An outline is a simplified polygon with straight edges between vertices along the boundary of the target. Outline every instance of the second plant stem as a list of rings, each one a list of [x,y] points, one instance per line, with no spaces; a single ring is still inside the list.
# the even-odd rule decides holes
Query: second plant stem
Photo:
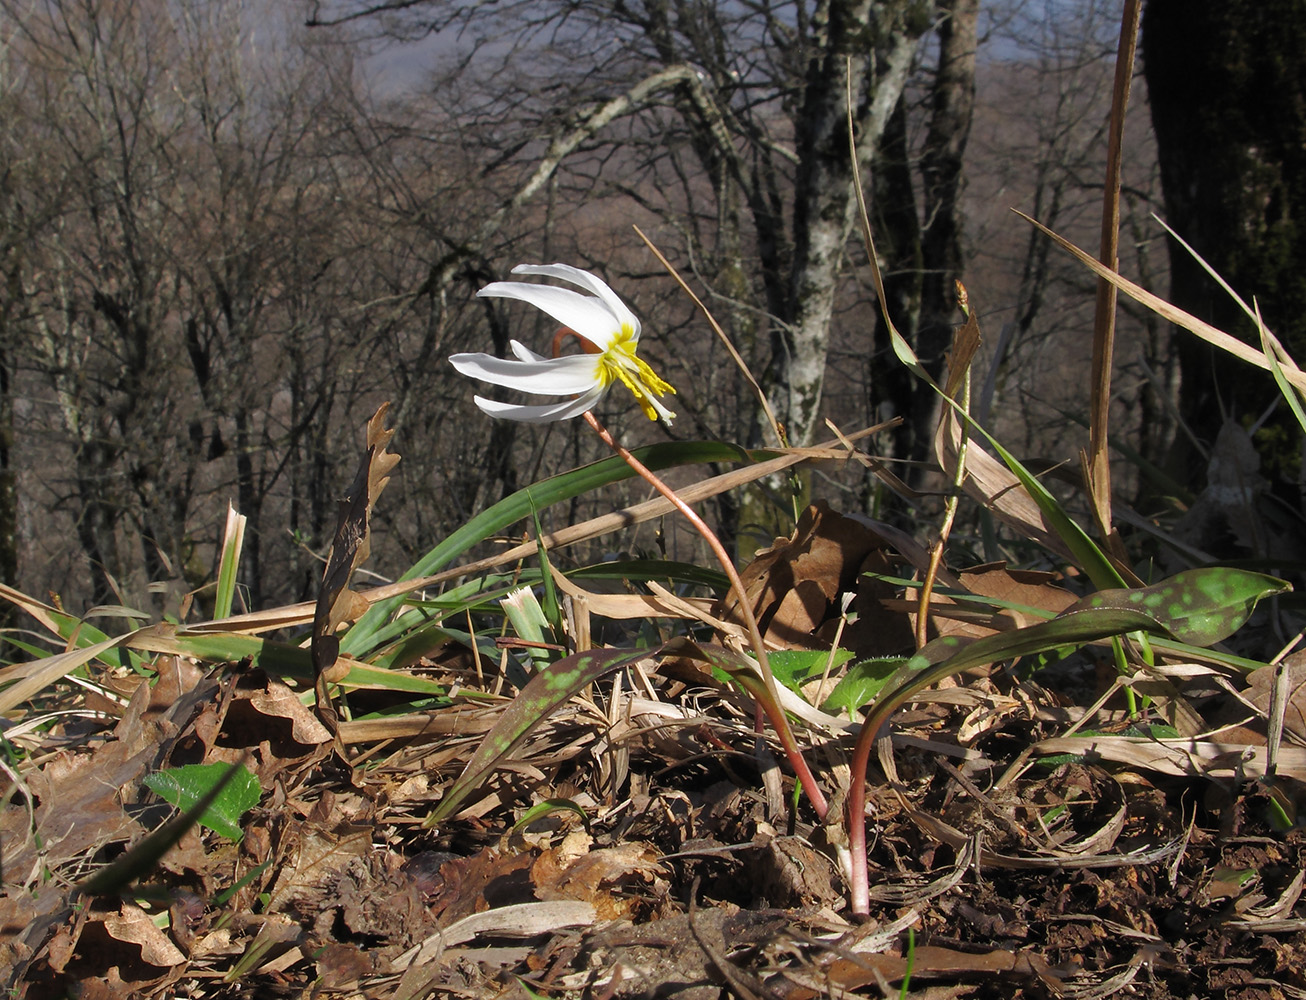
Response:
[[[796,775],[819,817],[823,820],[828,812],[828,803],[801,753],[781,706],[759,627],[741,580],[728,553],[716,535],[697,513],[664,482],[615,439],[590,411],[585,411],[584,419],[606,444],[641,477],[672,503],[709,545],[727,577],[734,593],[766,688],[767,699],[758,699],[770,719]]]

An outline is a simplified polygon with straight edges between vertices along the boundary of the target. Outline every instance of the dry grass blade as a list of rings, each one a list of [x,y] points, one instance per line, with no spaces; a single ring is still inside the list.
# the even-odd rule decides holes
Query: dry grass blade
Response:
[[[1033,751],[1042,754],[1076,754],[1092,759],[1104,759],[1166,774],[1194,777],[1233,778],[1244,780],[1263,777],[1268,775],[1268,752],[1265,746],[1192,739],[1142,739],[1135,737],[1101,735],[1054,738],[1041,741],[1033,746]],[[1278,775],[1306,781],[1306,748],[1280,747],[1278,763]]]
[[[1103,539],[1112,539],[1111,488],[1108,431],[1115,332],[1116,288],[1100,277],[1097,290],[1092,361],[1090,447],[1084,464],[1095,520]],[[1115,70],[1112,106],[1109,124],[1106,174],[1104,187],[1099,260],[1113,271],[1118,268],[1118,251],[1124,126],[1135,62],[1141,0],[1127,0],[1122,18]],[[1113,555],[1124,557],[1123,548],[1117,541],[1113,546]]]
[[[675,508],[664,498],[658,497],[638,504],[545,534],[539,540],[516,545],[494,555],[426,576],[361,591],[358,595],[372,605],[448,581],[484,572],[536,556],[539,543],[551,550],[581,543],[667,515]],[[678,495],[688,503],[696,503],[771,475],[805,461],[847,460],[849,454],[839,441],[857,441],[873,435],[890,424],[881,423],[812,447],[783,449],[777,457],[709,478],[677,490]],[[315,603],[303,603],[187,626],[190,632],[234,632],[250,634],[304,625],[313,620]]]
[[[634,226],[635,231],[644,242],[700,310],[715,333],[750,386],[763,411],[779,445],[783,447],[788,445],[787,437],[777,419],[765,393],[740,355],[728,336],[705,305],[689,286],[676,269],[638,226]]]
[[[506,906],[464,917],[397,957],[392,964],[396,971],[438,960],[445,949],[471,940],[484,934],[499,937],[533,937],[567,928],[592,926],[598,918],[594,906],[586,902],[567,900],[555,900]]]
[[[1267,371],[1271,371],[1271,363],[1263,352],[1203,321],[1152,293],[1107,267],[1075,245],[1024,213],[1016,210],[1016,214],[1028,221],[1096,274],[1168,321],[1194,334],[1214,346],[1240,359]],[[1306,373],[1300,370],[1284,369],[1286,379],[1299,389],[1306,390]]]
[[[50,686],[108,650],[128,646],[135,637],[154,630],[149,628],[120,637],[102,641],[89,646],[74,649],[23,664],[6,669],[6,678],[17,677],[16,681],[0,692],[0,714],[31,701]]]

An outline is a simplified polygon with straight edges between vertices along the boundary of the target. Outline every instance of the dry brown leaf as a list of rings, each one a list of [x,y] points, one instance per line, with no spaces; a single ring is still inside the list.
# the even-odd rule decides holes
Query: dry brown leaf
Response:
[[[1283,724],[1285,731],[1293,733],[1301,740],[1306,740],[1306,652],[1297,652],[1285,658],[1283,662],[1284,668],[1290,672]],[[1246,700],[1257,708],[1267,718],[1270,710],[1271,694],[1275,684],[1276,665],[1267,665],[1251,672],[1247,678],[1248,688],[1242,693]]]
[[[816,632],[827,618],[838,615],[840,593],[857,591],[859,575],[870,553],[885,546],[879,534],[855,520],[835,512],[822,501],[807,507],[790,539],[777,539],[771,547],[761,550],[740,575],[766,640],[784,648],[808,648],[814,645]],[[737,621],[736,599],[732,595],[719,617]]]
[[[105,915],[101,921],[108,935],[118,941],[139,946],[142,960],[149,965],[166,968],[186,962],[185,956],[152,920],[149,914],[139,907],[129,902],[124,902],[119,912]]]
[[[370,555],[370,517],[375,504],[399,458],[385,450],[394,432],[383,425],[390,403],[383,403],[367,423],[365,452],[355,479],[343,499],[339,500],[337,526],[315,607],[311,648],[316,678],[330,682],[341,679],[345,674],[336,669],[339,647],[336,631],[345,622],[355,620],[367,610],[369,601],[348,587],[352,574]],[[319,691],[319,704],[328,703],[323,691]]]
[[[910,967],[912,980],[951,977],[991,979],[1039,980],[1056,995],[1061,995],[1061,981],[1056,971],[1041,956],[1031,951],[1014,952],[1005,948],[983,952],[966,952],[933,945],[915,947],[911,960],[900,954],[858,954],[856,958],[838,958],[822,969],[822,975],[810,985],[794,983],[789,975],[778,984],[777,995],[787,1000],[812,1000],[829,995],[830,985],[846,991],[874,984],[881,978],[891,982],[902,980]]]
[[[431,904],[431,912],[446,926],[470,914],[500,906],[528,901],[533,894],[528,882],[528,873],[535,856],[529,851],[505,853],[492,846],[483,849],[475,855],[450,861],[440,867],[439,874],[443,881],[443,887]]]
[[[600,920],[628,919],[636,908],[638,900],[628,893],[613,890],[637,886],[646,893],[664,871],[656,852],[647,844],[628,842],[614,847],[591,851],[569,860],[554,848],[543,851],[531,866],[531,877],[537,897],[543,900],[571,899],[591,903]]]
[[[286,684],[260,670],[251,670],[233,679],[234,687],[228,700],[212,711],[205,709],[195,718],[194,733],[207,745],[206,762],[233,761],[248,748],[265,748],[256,757],[258,777],[265,788],[288,766],[306,764],[330,751],[332,737],[330,732]]]
[[[354,859],[367,853],[371,847],[372,828],[367,826],[357,826],[342,823],[330,828],[308,825],[301,827],[292,843],[290,856],[284,861],[264,911],[270,913],[283,912],[295,901],[307,898],[317,899],[324,885],[338,878]]]
[[[970,593],[1040,609],[1052,615],[1060,614],[1077,601],[1079,597],[1054,583],[1060,578],[1059,574],[1026,570],[1010,570],[1004,561],[974,567],[959,573],[962,584]],[[1019,627],[1040,620],[1018,611],[1005,611],[1001,613],[1015,618]]]
[[[1266,774],[1267,747],[1187,738],[1158,740],[1119,736],[1076,736],[1047,739],[1030,747],[1035,754],[1056,754],[1067,753],[1108,760],[1171,775],[1248,779],[1262,777]],[[1278,775],[1306,781],[1306,748],[1284,746],[1279,750]]]
[[[972,438],[966,448],[966,475],[962,485],[966,493],[1023,536],[1074,564],[1075,558],[1046,519],[1037,504],[1006,465],[988,453]],[[952,477],[956,469],[961,433],[959,420],[951,407],[945,407],[935,437],[935,454],[946,476]]]

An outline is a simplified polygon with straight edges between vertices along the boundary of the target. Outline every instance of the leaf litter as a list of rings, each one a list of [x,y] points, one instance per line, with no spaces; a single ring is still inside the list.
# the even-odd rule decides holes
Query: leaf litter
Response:
[[[736,662],[725,648],[674,642],[639,648],[580,650],[572,667],[555,663],[520,691],[470,635],[437,642],[409,671],[448,694],[418,707],[410,694],[352,687],[338,663],[337,632],[366,612],[367,598],[349,585],[367,550],[367,518],[394,462],[377,414],[356,485],[347,500],[312,627],[313,676],[282,676],[238,659],[214,668],[180,650],[134,661],[97,659],[105,643],[76,664],[91,685],[47,687],[9,715],[1,835],[0,968],[11,995],[23,997],[500,996],[803,998],[894,995],[905,976],[919,997],[1217,997],[1245,1000],[1306,996],[1306,837],[1281,818],[1299,816],[1306,780],[1300,659],[1250,674],[1172,657],[1137,675],[1162,680],[1208,728],[1190,735],[1130,721],[1112,698],[1114,680],[1083,691],[1056,686],[1057,675],[1002,666],[972,667],[948,688],[919,692],[895,716],[887,770],[868,790],[871,919],[849,920],[840,824],[817,825],[770,741],[754,732],[751,707],[709,665]],[[833,680],[874,657],[911,657],[918,601],[897,581],[922,568],[925,555],[888,527],[816,505],[743,573],[769,642],[793,650],[846,649]],[[965,644],[1077,608],[1068,580],[992,564],[940,575],[931,603],[931,634]],[[192,824],[159,861],[124,889],[87,895],[87,878],[135,849],[177,813],[151,789],[160,774],[194,775],[244,759],[258,799],[231,807],[238,840]],[[815,659],[785,695],[827,789],[848,793],[848,704],[820,711]],[[722,626],[702,643],[731,641],[731,602],[710,609],[667,591],[637,598],[645,613]],[[1285,692],[1281,742],[1272,753],[1265,736],[1276,682]],[[1088,646],[1077,661],[1091,679],[1100,647]]]

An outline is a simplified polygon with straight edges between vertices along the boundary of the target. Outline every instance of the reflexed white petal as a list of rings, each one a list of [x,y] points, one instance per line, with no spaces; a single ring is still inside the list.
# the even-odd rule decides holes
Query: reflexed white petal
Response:
[[[604,393],[603,387],[596,387],[589,392],[575,399],[547,405],[519,405],[504,403],[479,396],[474,397],[475,402],[482,411],[494,417],[530,423],[541,423],[572,418],[581,414],[595,406]]]
[[[510,348],[516,357],[525,362],[537,362],[549,360],[544,356],[538,354],[518,341],[510,340]]]
[[[518,299],[535,306],[592,342],[602,350],[606,349],[620,330],[620,321],[604,304],[600,299],[567,289],[547,285],[516,282],[495,282],[478,291],[478,297],[498,297]]]
[[[481,353],[452,355],[448,361],[462,374],[495,385],[534,393],[550,395],[569,395],[588,392],[596,386],[599,355],[582,354],[528,362],[501,358]]]
[[[581,286],[600,298],[621,324],[627,325],[633,330],[634,338],[638,340],[641,328],[639,321],[615,292],[602,280],[590,272],[564,264],[558,263],[550,265],[519,265],[513,268],[513,273],[545,276],[558,278]]]

